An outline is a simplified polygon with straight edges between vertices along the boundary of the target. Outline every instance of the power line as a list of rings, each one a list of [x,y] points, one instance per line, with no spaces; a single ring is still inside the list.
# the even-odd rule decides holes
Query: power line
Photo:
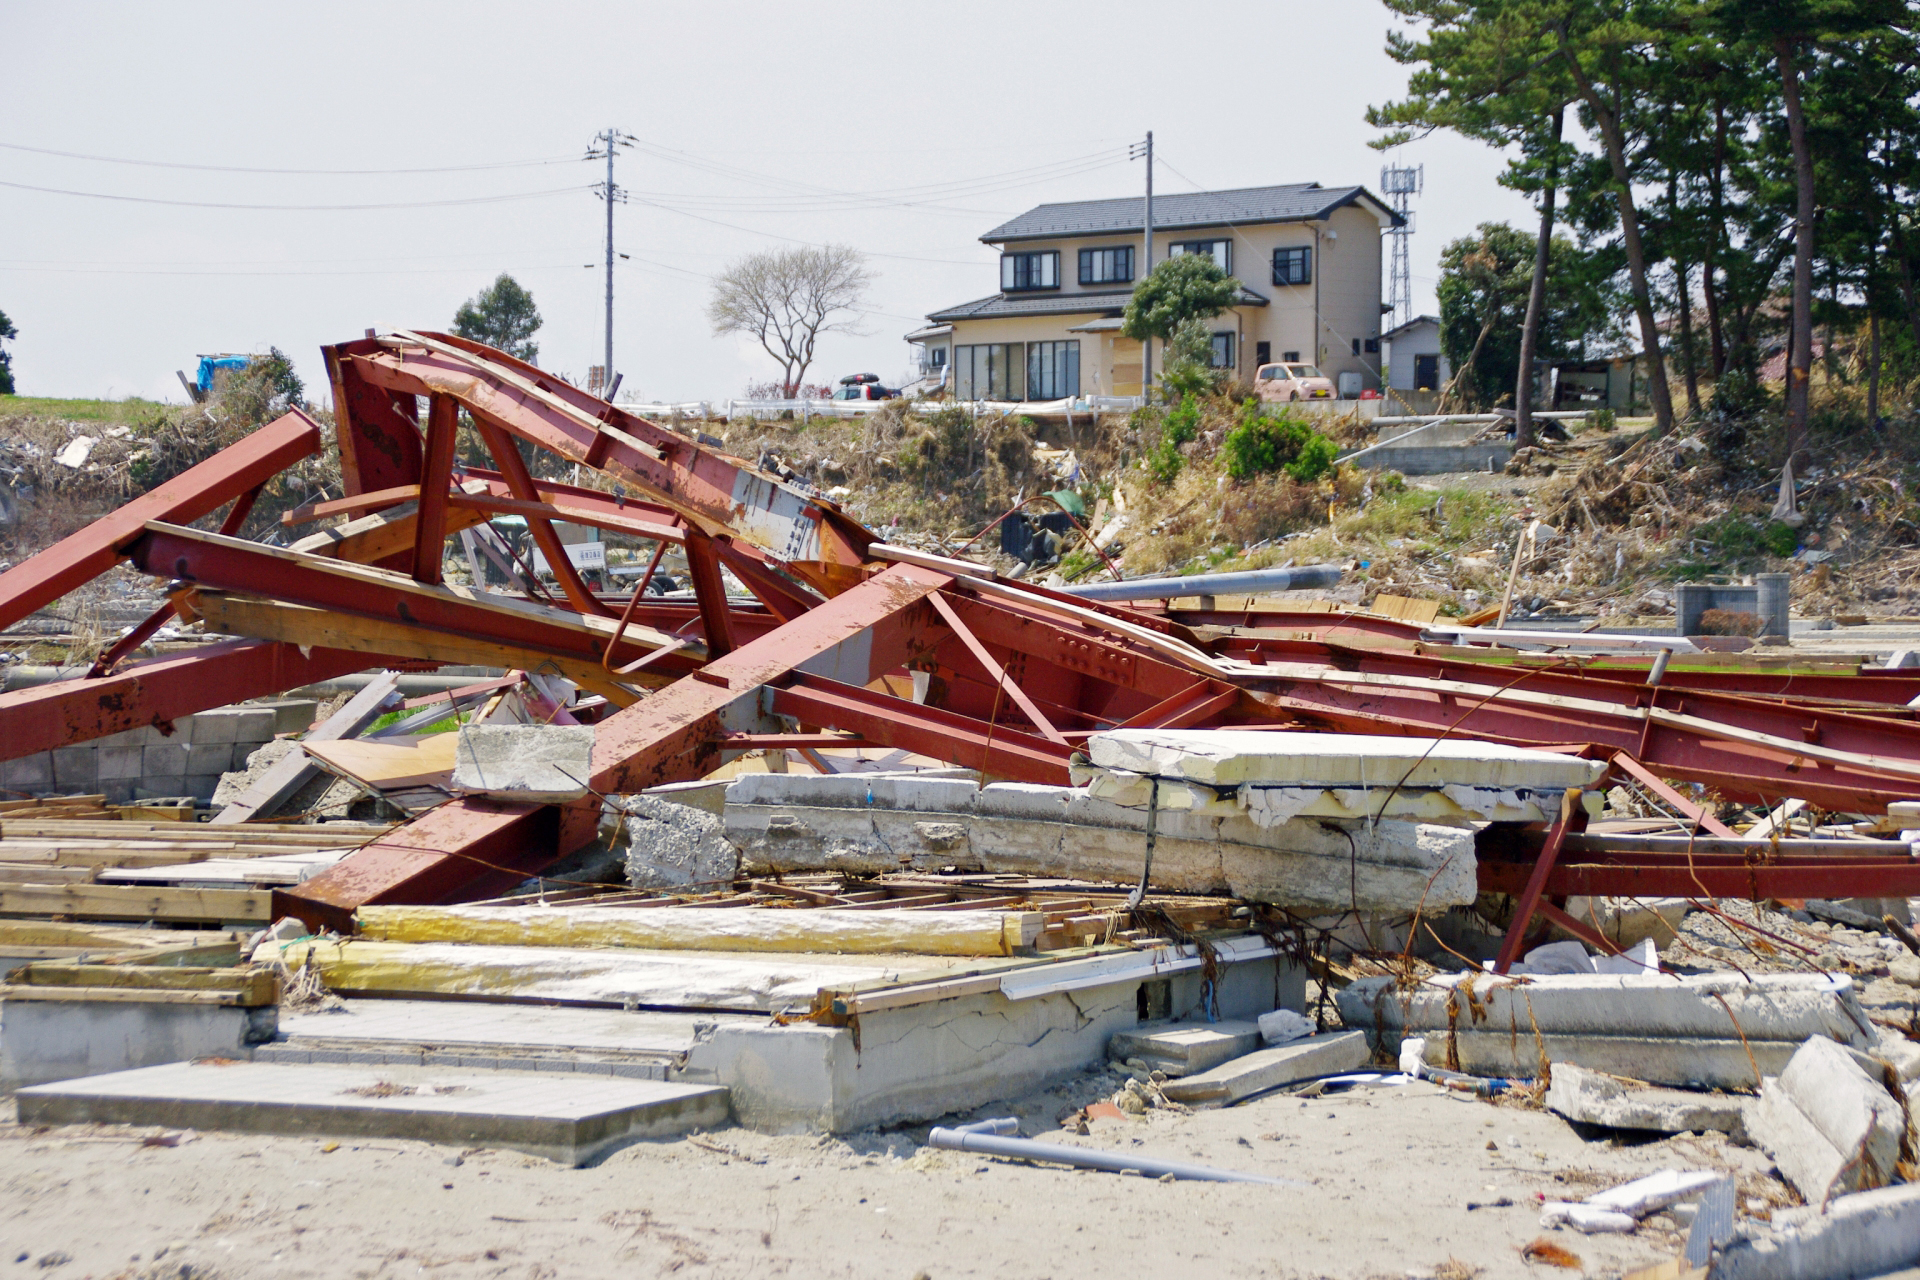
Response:
[[[539,166],[577,162],[578,157],[572,156],[494,162],[466,165],[414,168],[364,169],[272,168],[215,165],[123,158],[80,153],[1,142],[0,149],[113,164],[199,171],[284,175],[320,175],[335,176],[428,174]]]
[[[701,221],[754,235],[811,247],[826,247],[824,243],[786,236],[742,226],[645,199],[637,195],[632,198],[639,203]],[[875,250],[861,250],[869,256],[950,265],[982,266],[982,261],[955,260],[886,253]]]
[[[501,195],[418,201],[343,204],[260,204],[177,200],[53,188],[0,180],[0,187],[104,200],[185,207],[262,211],[353,211],[440,207],[516,201],[594,189],[594,185],[580,185]]]

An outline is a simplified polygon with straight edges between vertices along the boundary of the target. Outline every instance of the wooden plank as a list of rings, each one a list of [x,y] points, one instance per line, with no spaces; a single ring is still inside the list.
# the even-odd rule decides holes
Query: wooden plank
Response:
[[[58,987],[0,984],[0,1001],[191,1004],[218,1007],[257,1007],[245,992],[90,987]]]
[[[460,735],[454,731],[398,741],[380,740],[346,740],[318,743],[308,748],[309,754],[327,768],[371,790],[382,791],[424,786],[435,786],[450,789]]]
[[[381,672],[323,723],[313,728],[302,740],[301,748],[282,758],[212,819],[210,825],[238,825],[257,815],[270,814],[315,776],[318,771],[305,749],[315,744],[354,737],[377,719],[384,704],[397,693],[398,675],[392,672]]]
[[[392,823],[333,822],[300,824],[249,823],[241,833],[213,824],[53,821],[14,819],[0,821],[0,840],[18,838],[67,841],[92,840],[151,840],[177,844],[201,843],[335,847],[361,843],[391,831]]]
[[[377,491],[305,505],[282,514],[280,523],[288,528],[337,515],[364,512],[379,507],[387,507],[416,500],[420,494],[420,485],[404,485]]]
[[[258,968],[88,963],[73,961],[32,962],[10,973],[9,982],[16,986],[122,988],[126,989],[233,992],[247,998],[247,1003],[256,1005],[273,1003],[278,993],[277,975],[272,969]]]
[[[663,687],[678,678],[670,673],[642,672],[617,682],[601,666],[532,649],[444,633],[389,620],[375,620],[331,611],[210,591],[193,591],[193,611],[219,632],[360,652],[432,659],[449,663],[525,669],[551,669],[624,709],[639,700],[628,684],[649,688]]]
[[[404,507],[365,517],[308,536],[292,544],[292,549],[308,554],[328,557],[352,563],[371,564],[383,562],[413,547],[416,539],[417,505],[410,503]],[[463,509],[446,512],[446,529],[449,534],[462,532],[486,520],[485,512]]]
[[[60,915],[91,919],[178,921],[236,921],[269,922],[272,895],[270,891],[223,890],[87,885],[30,884],[0,887],[0,914],[52,916]]]
[[[38,864],[0,863],[0,882],[17,883],[58,883],[63,884],[92,882],[96,868],[85,866],[54,866]]]

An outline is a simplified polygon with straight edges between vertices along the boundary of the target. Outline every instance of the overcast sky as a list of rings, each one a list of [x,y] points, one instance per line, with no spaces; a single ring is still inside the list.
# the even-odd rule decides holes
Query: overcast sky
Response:
[[[1035,203],[1137,194],[1143,166],[1125,159],[1128,142],[1155,131],[1160,192],[1312,181],[1377,189],[1381,161],[1362,113],[1402,91],[1405,73],[1382,54],[1387,11],[1368,0],[1227,0],[1192,8],[1119,0],[911,6],[896,3],[452,4],[0,3],[0,271],[0,308],[17,326],[14,368],[21,395],[185,398],[173,374],[203,352],[284,350],[323,399],[319,345],[386,328],[448,328],[456,306],[505,270],[533,292],[543,318],[539,363],[582,380],[602,351],[604,210],[589,189],[605,167],[579,161],[597,131],[613,126],[640,139],[617,163],[632,202],[617,208],[615,366],[645,399],[728,398],[777,370],[750,340],[712,337],[704,315],[710,275],[741,254],[795,242],[845,242],[869,254],[878,277],[858,334],[824,339],[812,380],[864,369],[899,378],[910,354],[901,337],[928,311],[994,292],[998,273],[979,234]],[[1439,135],[1402,148],[1398,160],[1427,167],[1412,249],[1417,308],[1430,311],[1439,248],[1483,220],[1530,221],[1528,205],[1495,183],[1504,161],[1483,146]],[[367,174],[265,173],[171,166],[298,170],[458,170]],[[195,207],[166,201],[232,206],[413,206],[351,209]]]

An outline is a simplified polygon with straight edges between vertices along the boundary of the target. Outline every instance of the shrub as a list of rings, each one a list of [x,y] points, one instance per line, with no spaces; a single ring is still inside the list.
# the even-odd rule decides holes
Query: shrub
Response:
[[[1298,416],[1284,410],[1277,416],[1267,416],[1258,401],[1247,401],[1237,424],[1226,434],[1222,447],[1228,475],[1237,480],[1282,471],[1299,484],[1313,483],[1330,471],[1339,447]]]
[[[1180,447],[1198,439],[1201,413],[1199,403],[1193,395],[1187,394],[1168,412],[1160,426],[1158,438],[1146,457],[1146,468],[1155,483],[1162,486],[1170,485],[1181,473],[1185,460]]]

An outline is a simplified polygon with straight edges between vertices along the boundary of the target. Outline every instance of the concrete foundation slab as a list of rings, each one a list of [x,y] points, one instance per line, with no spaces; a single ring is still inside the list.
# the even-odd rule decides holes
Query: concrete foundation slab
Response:
[[[0,1000],[0,1091],[202,1057],[244,1058],[255,1044],[271,1040],[276,1030],[274,1007],[243,1008],[165,1001]]]
[[[1169,1100],[1185,1103],[1229,1103],[1297,1081],[1358,1070],[1372,1059],[1364,1032],[1350,1031],[1308,1037],[1279,1046],[1250,1053],[1202,1073],[1163,1084],[1162,1091]]]
[[[586,1164],[629,1142],[725,1124],[728,1115],[725,1089],[618,1079],[576,1079],[557,1089],[552,1075],[401,1067],[303,1066],[237,1062],[221,1064],[179,1063],[23,1090],[16,1097],[21,1121],[28,1124],[121,1123],[279,1134],[407,1138],[450,1144],[508,1147],[571,1165]]]

